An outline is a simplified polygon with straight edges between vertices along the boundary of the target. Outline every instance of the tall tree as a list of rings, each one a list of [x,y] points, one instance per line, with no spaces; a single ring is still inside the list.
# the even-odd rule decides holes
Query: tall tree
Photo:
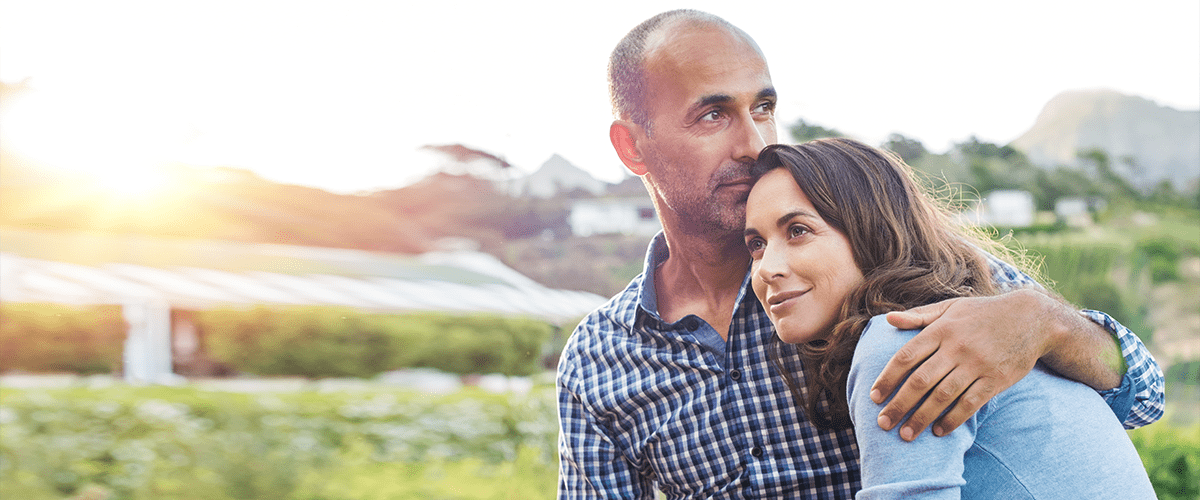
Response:
[[[790,134],[795,141],[799,143],[807,142],[816,139],[830,137],[844,137],[844,134],[836,130],[827,128],[817,125],[808,123],[802,119],[798,119],[794,124],[789,127]]]
[[[898,133],[891,133],[882,146],[882,147],[895,153],[901,157],[906,163],[910,163],[923,156],[928,152],[924,146],[919,140],[907,137]]]

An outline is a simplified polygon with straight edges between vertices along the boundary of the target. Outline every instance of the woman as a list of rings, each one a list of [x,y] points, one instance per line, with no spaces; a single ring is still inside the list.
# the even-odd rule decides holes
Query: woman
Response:
[[[870,387],[890,357],[917,332],[895,330],[882,315],[950,298],[996,294],[981,248],[1003,253],[1003,248],[964,231],[918,189],[907,166],[896,157],[849,139],[824,139],[797,146],[773,145],[761,152],[753,174],[759,177],[747,200],[746,244],[752,255],[752,285],[782,341],[800,345],[806,391],[797,390],[793,374],[783,372],[795,396],[818,426],[854,426],[862,463],[863,498],[924,496],[959,498],[1155,498],[1135,449],[1110,409],[1092,388],[1056,376],[1040,367],[983,406],[977,414],[945,438],[925,433],[910,443],[878,427],[875,420],[881,408],[869,398]]]

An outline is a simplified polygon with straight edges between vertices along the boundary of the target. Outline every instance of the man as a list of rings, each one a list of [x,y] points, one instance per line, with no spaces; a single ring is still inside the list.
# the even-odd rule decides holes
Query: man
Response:
[[[565,347],[558,371],[560,418],[560,498],[652,498],[656,487],[670,498],[850,498],[859,487],[858,457],[851,429],[816,429],[804,416],[770,362],[771,325],[747,285],[749,261],[742,234],[746,199],[751,183],[748,168],[764,145],[776,142],[775,93],[763,54],[748,35],[712,14],[683,10],[660,14],[638,26],[617,45],[610,62],[610,86],[616,115],[609,138],[625,166],[644,180],[664,229],[650,244],[644,272],[623,292],[583,320]],[[1128,426],[1144,425],[1161,417],[1162,374],[1133,334],[1100,312],[1085,316],[1045,294],[1020,288],[1030,279],[998,264],[995,279],[1011,292],[997,297],[956,300],[894,315],[889,320],[904,328],[930,325],[893,359],[877,383],[873,399],[881,403],[914,366],[920,365],[879,416],[880,427],[892,429],[926,392],[931,394],[897,431],[909,441],[932,422],[934,434],[945,435],[976,411],[984,402],[1025,375],[1039,358],[1057,371],[1097,388]],[[791,351],[783,353],[786,370],[801,374]],[[1109,332],[1120,338],[1119,352]]]

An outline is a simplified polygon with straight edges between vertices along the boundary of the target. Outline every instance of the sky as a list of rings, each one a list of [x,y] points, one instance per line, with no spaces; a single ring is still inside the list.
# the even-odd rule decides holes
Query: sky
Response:
[[[617,182],[626,174],[607,140],[611,116],[604,71],[611,48],[631,28],[656,13],[682,6],[720,15],[754,36],[766,56],[780,99],[777,114],[782,140],[787,126],[801,118],[878,145],[893,131],[919,140],[938,153],[971,136],[1005,144],[1031,127],[1044,104],[1061,91],[1104,88],[1140,96],[1177,109],[1200,109],[1200,1],[1014,0],[1002,3],[927,0],[794,2],[613,0],[605,2],[461,2],[245,0],[163,1],[0,0],[0,81],[25,84],[32,90],[5,103],[0,129],[3,146],[59,168],[121,178],[144,176],[169,163],[246,168],[274,181],[349,193],[395,188],[416,181],[445,160],[420,146],[459,143],[501,156],[522,171],[531,173],[555,153],[603,180]]]

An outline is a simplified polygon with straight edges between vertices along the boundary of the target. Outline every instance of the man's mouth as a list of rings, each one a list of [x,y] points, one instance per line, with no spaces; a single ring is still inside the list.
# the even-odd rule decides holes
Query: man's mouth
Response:
[[[753,186],[754,180],[755,179],[747,177],[748,178],[737,179],[723,182],[717,186],[719,187],[749,186]]]

